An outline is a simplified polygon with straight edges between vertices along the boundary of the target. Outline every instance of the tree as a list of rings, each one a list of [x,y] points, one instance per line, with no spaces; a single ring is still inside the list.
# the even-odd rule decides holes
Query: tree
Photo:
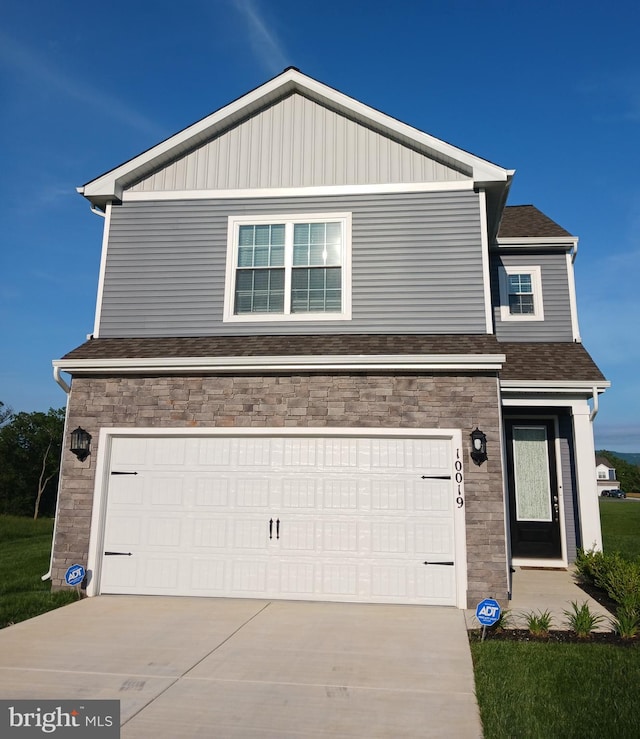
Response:
[[[65,414],[64,409],[49,409],[48,413],[38,412],[13,414],[0,429],[0,513],[19,515],[33,515],[34,519],[40,514],[53,515],[55,508]]]

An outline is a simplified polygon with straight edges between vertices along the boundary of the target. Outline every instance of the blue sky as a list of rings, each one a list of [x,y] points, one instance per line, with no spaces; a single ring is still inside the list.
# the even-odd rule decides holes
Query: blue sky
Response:
[[[51,377],[51,361],[83,342],[93,325],[103,222],[74,189],[294,65],[307,74],[405,122],[507,168],[517,169],[509,204],[532,203],[580,239],[576,270],[580,326],[585,345],[614,386],[602,397],[595,427],[597,448],[640,452],[640,293],[640,87],[640,4],[627,0],[606,4],[590,0],[543,2],[444,0],[419,2],[260,0],[113,1],[104,5],[26,0],[5,4],[0,22],[0,219],[2,226],[0,253],[0,399],[18,412],[64,406],[65,396]]]

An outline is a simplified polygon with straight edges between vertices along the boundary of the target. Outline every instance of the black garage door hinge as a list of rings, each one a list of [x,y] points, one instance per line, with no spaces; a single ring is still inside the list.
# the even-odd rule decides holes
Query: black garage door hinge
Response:
[[[126,552],[128,553],[123,552],[105,551],[104,554],[106,556],[132,556],[132,552]]]
[[[427,479],[451,480],[451,475],[424,475],[420,478],[424,480]]]
[[[121,471],[111,471],[110,475],[135,475],[139,474],[137,472]]]

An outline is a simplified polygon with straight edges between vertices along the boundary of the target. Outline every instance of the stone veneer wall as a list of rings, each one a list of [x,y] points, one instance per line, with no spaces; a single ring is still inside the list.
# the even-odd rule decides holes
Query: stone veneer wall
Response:
[[[506,600],[507,584],[498,384],[495,374],[392,375],[360,373],[356,374],[311,374],[260,376],[241,376],[73,377],[68,422],[69,431],[79,425],[93,435],[91,454],[82,464],[65,448],[63,459],[52,576],[54,589],[64,586],[64,573],[72,563],[87,563],[99,431],[101,427],[315,427],[456,428],[462,430],[465,483],[469,607],[486,595]],[[478,425],[488,437],[488,462],[478,467],[469,458],[470,433]]]

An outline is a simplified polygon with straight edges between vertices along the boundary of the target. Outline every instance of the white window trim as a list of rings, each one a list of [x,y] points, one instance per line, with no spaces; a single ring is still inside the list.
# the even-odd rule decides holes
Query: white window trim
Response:
[[[500,267],[500,298],[501,320],[522,322],[531,321],[544,321],[544,315],[541,279],[541,268],[539,265],[535,266],[520,266],[512,265]],[[511,314],[509,307],[509,299],[508,276],[513,274],[530,274],[531,276],[534,304],[534,313],[530,314]]]
[[[331,213],[256,215],[251,216],[241,215],[228,216],[228,220],[224,312],[223,321],[245,323],[267,322],[271,323],[282,322],[295,322],[351,320],[351,242],[352,214],[349,212]],[[291,313],[287,314],[272,313],[234,314],[234,306],[237,244],[240,225],[257,225],[329,222],[341,221],[343,238],[341,266],[342,312]],[[285,258],[286,279],[285,286],[289,285],[291,266]]]

